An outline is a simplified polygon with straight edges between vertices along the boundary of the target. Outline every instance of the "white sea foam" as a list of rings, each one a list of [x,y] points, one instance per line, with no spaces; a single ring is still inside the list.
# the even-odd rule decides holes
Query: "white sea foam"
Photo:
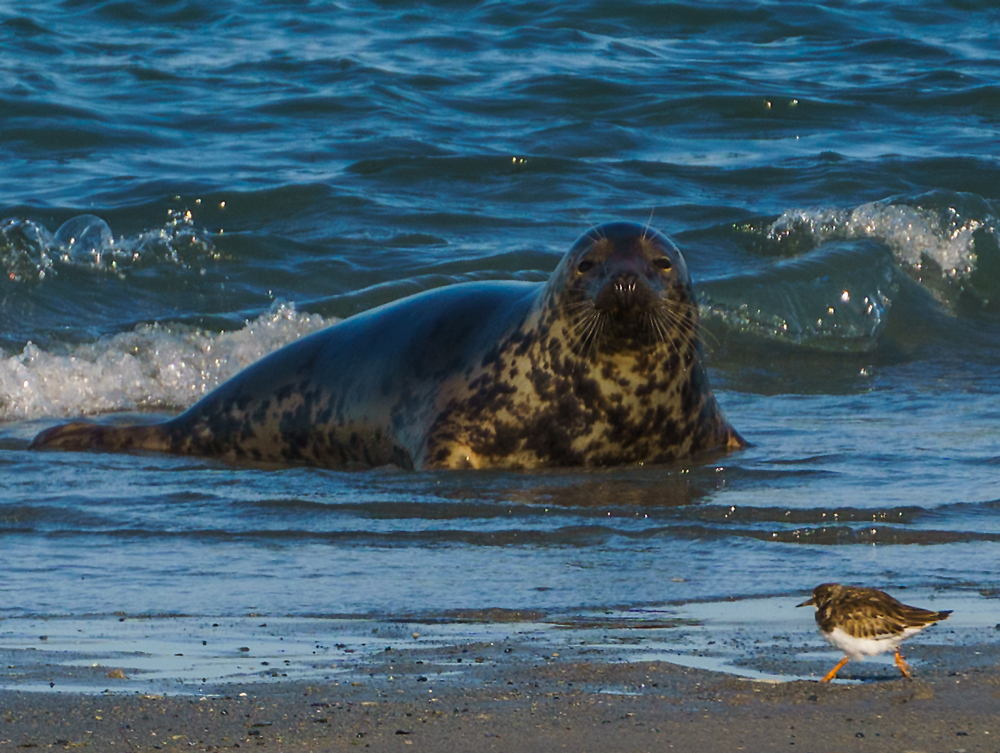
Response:
[[[281,304],[234,332],[211,332],[184,325],[150,324],[57,353],[46,351],[29,342],[20,354],[9,354],[0,349],[0,420],[14,420],[46,416],[67,416],[143,408],[177,409],[187,407],[230,377],[269,352],[334,322],[323,317],[296,312],[293,306]]]
[[[965,277],[974,271],[976,257],[974,234],[982,228],[994,226],[987,220],[963,216],[954,208],[931,208],[881,202],[865,203],[853,209],[799,209],[786,211],[769,227],[768,236],[774,240],[798,232],[808,232],[820,243],[828,240],[870,238],[881,241],[889,247],[898,263],[919,270],[927,260],[934,262],[945,277]]]

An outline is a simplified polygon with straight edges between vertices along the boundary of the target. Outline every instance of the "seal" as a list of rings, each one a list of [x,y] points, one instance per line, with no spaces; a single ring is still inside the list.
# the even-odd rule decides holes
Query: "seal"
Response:
[[[332,467],[395,465],[419,469],[470,468],[524,469],[657,463],[743,448],[747,444],[727,422],[709,386],[699,334],[698,312],[684,258],[667,236],[638,224],[617,221],[593,228],[576,241],[544,284],[512,281],[462,283],[417,294],[349,318],[280,349],[248,367],[175,418],[157,424],[114,426],[80,422],[52,427],[34,438],[32,449],[147,451],[214,457],[230,460]]]

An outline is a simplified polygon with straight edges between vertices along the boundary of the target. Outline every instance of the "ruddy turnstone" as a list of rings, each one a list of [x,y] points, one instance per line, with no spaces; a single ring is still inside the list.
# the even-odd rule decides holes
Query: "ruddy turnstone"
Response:
[[[812,598],[796,606],[816,606],[815,619],[824,637],[831,643],[845,652],[845,656],[820,682],[829,682],[850,659],[861,659],[891,650],[895,651],[895,663],[905,677],[911,678],[910,669],[900,654],[899,646],[902,641],[934,623],[947,618],[951,611],[934,611],[905,605],[882,591],[872,588],[846,586],[835,583],[826,583],[815,587]]]

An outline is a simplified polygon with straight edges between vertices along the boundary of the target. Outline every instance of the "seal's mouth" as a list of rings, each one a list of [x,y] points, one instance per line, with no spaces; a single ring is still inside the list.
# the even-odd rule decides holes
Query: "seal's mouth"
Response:
[[[686,307],[681,303],[657,293],[644,278],[631,273],[623,273],[606,280],[594,296],[588,296],[565,307],[571,323],[574,352],[581,356],[592,357],[599,353],[610,354],[656,348],[668,343],[676,343],[678,334],[682,334],[681,340],[687,340],[695,325],[681,314]]]
[[[594,301],[595,310],[604,313],[617,320],[626,320],[641,317],[656,307],[660,300],[653,292],[647,283],[634,274],[622,274],[611,279],[600,289]]]

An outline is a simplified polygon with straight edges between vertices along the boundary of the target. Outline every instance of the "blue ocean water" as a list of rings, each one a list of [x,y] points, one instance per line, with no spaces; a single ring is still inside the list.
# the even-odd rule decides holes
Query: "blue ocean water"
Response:
[[[1000,17],[990,3],[967,0],[795,2],[367,2],[113,1],[43,0],[0,10],[0,615],[16,644],[19,620],[97,615],[432,615],[496,608],[567,615],[756,596],[797,598],[822,581],[838,580],[995,600],[1000,588],[1000,253],[999,240]],[[752,447],[719,461],[664,468],[524,474],[242,469],[199,458],[27,452],[33,434],[70,415],[113,421],[178,411],[262,354],[339,319],[420,290],[478,279],[544,280],[571,243],[592,224],[614,219],[648,222],[676,239],[700,293],[711,376],[721,405]]]

